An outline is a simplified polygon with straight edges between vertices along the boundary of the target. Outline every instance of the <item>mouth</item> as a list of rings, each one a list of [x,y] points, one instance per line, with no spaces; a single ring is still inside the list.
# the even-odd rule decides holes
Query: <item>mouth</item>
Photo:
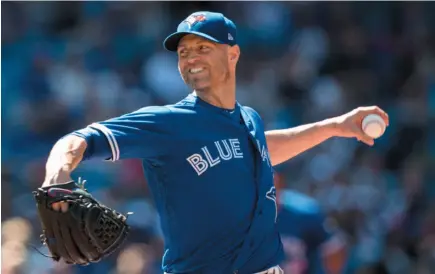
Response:
[[[197,74],[205,70],[206,69],[202,67],[198,67],[196,68],[192,68],[188,70],[190,74]]]

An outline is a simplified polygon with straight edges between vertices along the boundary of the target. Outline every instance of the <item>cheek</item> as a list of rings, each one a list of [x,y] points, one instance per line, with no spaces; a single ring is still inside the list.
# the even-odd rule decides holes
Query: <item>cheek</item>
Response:
[[[187,76],[186,72],[185,71],[184,66],[179,64],[178,67],[179,72],[183,79]]]
[[[221,76],[226,76],[226,75],[228,72],[228,62],[227,64],[226,59],[222,59],[220,63],[219,64],[219,72]]]
[[[228,71],[229,63],[228,56],[226,55],[222,55],[220,59],[220,65],[221,69],[225,72]]]
[[[217,58],[212,62],[210,62],[211,72],[217,76],[219,76],[226,73],[227,71],[227,60],[222,57],[223,58]]]

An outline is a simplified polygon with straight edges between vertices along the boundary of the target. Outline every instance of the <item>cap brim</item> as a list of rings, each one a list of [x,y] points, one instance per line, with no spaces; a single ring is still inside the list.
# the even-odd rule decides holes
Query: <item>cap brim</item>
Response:
[[[184,32],[176,32],[168,36],[164,41],[164,48],[168,50],[169,51],[176,52],[180,41],[183,37],[189,34],[193,34],[207,39],[217,43],[222,43],[222,42],[206,34],[198,32],[192,31],[186,31]]]

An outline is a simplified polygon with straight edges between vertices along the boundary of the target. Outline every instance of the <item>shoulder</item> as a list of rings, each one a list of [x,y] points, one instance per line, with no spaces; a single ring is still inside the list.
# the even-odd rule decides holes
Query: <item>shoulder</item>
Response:
[[[178,102],[171,104],[165,105],[166,108],[171,112],[173,116],[182,116],[185,114],[190,114],[198,112],[200,109],[197,107],[196,98],[190,94]]]
[[[148,106],[126,113],[108,120],[99,122],[101,124],[106,126],[117,127],[147,128],[156,127],[169,127],[170,129],[171,118],[173,114],[170,109],[165,106]]]
[[[240,106],[242,112],[249,116],[252,121],[263,130],[265,126],[261,116],[260,115],[254,108],[247,106]]]
[[[259,114],[254,108],[247,106],[240,106],[243,112],[244,110],[247,114],[256,119],[261,120],[261,116]]]
[[[151,114],[160,115],[170,115],[171,111],[170,110],[167,106],[147,106],[142,108],[141,108],[134,111],[125,115],[147,115]]]
[[[140,121],[145,120],[145,121],[149,120],[153,120],[162,121],[170,120],[175,116],[176,116],[178,112],[170,107],[170,106],[165,105],[163,106],[147,106],[133,111],[129,113],[123,115],[118,118],[123,119],[127,119],[133,121],[135,120]]]
[[[188,116],[196,113],[197,109],[194,103],[189,96],[182,100],[173,104],[162,105],[158,106],[147,106],[136,110],[120,117],[122,118],[126,118],[130,120],[136,120],[136,119],[140,121],[144,120],[146,121],[150,120],[163,121],[167,121],[173,124],[174,122],[182,120]]]

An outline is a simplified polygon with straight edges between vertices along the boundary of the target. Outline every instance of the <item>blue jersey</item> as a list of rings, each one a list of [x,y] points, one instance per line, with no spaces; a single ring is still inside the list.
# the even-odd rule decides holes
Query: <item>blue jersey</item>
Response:
[[[278,226],[286,252],[287,260],[292,261],[299,261],[299,263],[305,265],[303,273],[317,274],[324,273],[322,264],[320,247],[332,237],[331,233],[326,228],[325,224],[326,218],[322,213],[318,204],[315,200],[300,193],[287,190],[283,190],[280,194],[280,203],[281,205],[278,216]]]
[[[83,159],[96,158],[114,161],[127,158],[142,158],[145,175],[156,202],[156,206],[161,218],[161,225],[165,242],[165,250],[163,258],[163,271],[170,273],[254,273],[279,264],[283,257],[283,251],[276,225],[277,210],[272,168],[268,153],[263,124],[259,115],[251,108],[237,104],[233,111],[221,109],[210,104],[191,94],[177,104],[154,107],[146,107],[126,115],[89,125],[88,127],[73,133],[86,139],[88,146]]]

